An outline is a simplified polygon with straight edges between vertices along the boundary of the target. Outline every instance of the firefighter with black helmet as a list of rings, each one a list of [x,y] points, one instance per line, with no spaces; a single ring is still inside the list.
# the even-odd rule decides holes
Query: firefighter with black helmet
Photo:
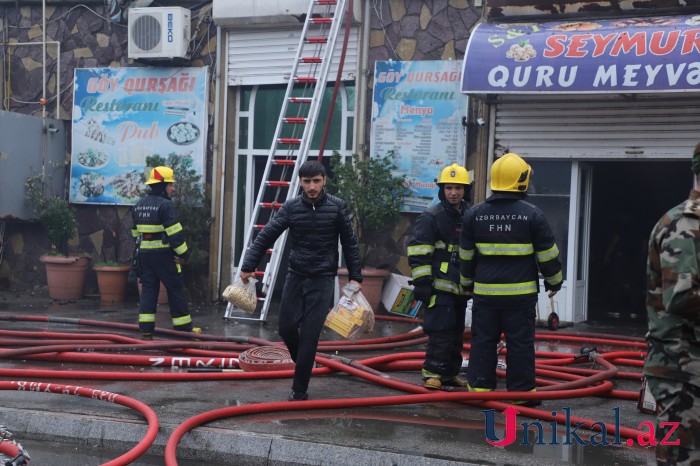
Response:
[[[140,299],[139,328],[144,339],[151,339],[155,328],[155,317],[159,290],[161,281],[166,288],[173,326],[175,330],[200,333],[201,329],[194,327],[189,313],[184,291],[184,282],[182,267],[189,253],[177,213],[171,198],[175,182],[173,170],[165,166],[159,166],[152,169],[146,182],[151,192],[132,209],[133,224],[132,233],[139,243],[138,251],[139,275],[142,286]]]
[[[493,391],[496,387],[497,345],[503,332],[506,340],[506,388],[510,391],[535,391],[535,355],[534,344],[537,298],[539,290],[539,272],[544,276],[544,286],[551,298],[561,288],[563,281],[559,254],[554,235],[542,211],[534,205],[524,200],[533,170],[518,154],[508,153],[496,160],[491,169],[491,189],[494,193],[484,201],[470,209],[464,218],[460,244],[461,270],[461,285],[472,293],[471,347],[467,375],[470,391]],[[540,401],[516,402],[525,405],[538,405]]]
[[[423,212],[416,221],[408,248],[408,259],[412,274],[415,298],[422,301],[425,310],[423,328],[429,339],[422,374],[425,388],[439,389],[445,386],[467,387],[467,381],[459,376],[462,360],[463,339],[467,298],[459,283],[459,243],[462,220],[469,207],[471,185],[467,170],[457,163],[443,169],[437,182],[439,203],[432,206]]]

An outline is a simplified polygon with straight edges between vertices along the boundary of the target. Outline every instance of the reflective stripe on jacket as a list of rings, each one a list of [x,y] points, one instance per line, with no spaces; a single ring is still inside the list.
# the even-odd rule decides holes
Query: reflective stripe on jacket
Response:
[[[133,225],[132,236],[141,238],[139,249],[140,253],[159,252],[172,250],[177,256],[186,256],[188,252],[188,247],[185,240],[182,226],[179,221],[176,210],[171,200],[157,195],[149,195],[134,206],[132,213]]]
[[[432,286],[434,290],[452,294],[464,294],[459,285],[459,242],[462,219],[468,207],[464,201],[460,212],[446,201],[442,201],[423,212],[416,221],[413,230],[413,236],[408,245],[408,259],[414,281],[428,276],[432,281]]]
[[[481,302],[487,306],[499,308],[515,308],[532,306],[536,301],[539,290],[538,278],[540,271],[545,279],[545,288],[549,290],[560,290],[563,280],[559,254],[553,233],[542,211],[534,205],[523,200],[520,193],[497,192],[482,203],[472,208],[465,217],[461,234],[460,249],[461,269],[460,284],[473,291],[475,302]]]

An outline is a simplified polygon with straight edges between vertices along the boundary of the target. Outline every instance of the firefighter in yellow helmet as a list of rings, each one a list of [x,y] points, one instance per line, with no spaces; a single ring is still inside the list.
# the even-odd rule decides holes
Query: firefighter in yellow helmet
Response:
[[[459,376],[462,360],[463,338],[467,300],[464,290],[459,286],[459,242],[462,220],[469,207],[471,186],[467,170],[457,163],[443,169],[437,182],[439,202],[426,210],[417,218],[413,231],[413,236],[408,245],[408,259],[412,274],[415,298],[423,302],[424,314],[423,328],[429,339],[424,363],[421,370],[425,388],[439,389],[445,386],[467,387],[467,381]]]
[[[563,280],[558,250],[553,233],[542,211],[534,205],[524,200],[532,173],[531,167],[517,154],[509,153],[499,158],[491,167],[491,189],[494,193],[483,202],[469,210],[463,221],[460,244],[461,270],[461,285],[472,293],[472,307],[471,346],[467,375],[470,391],[493,391],[496,387],[497,348],[501,334],[505,335],[507,351],[506,389],[510,391],[535,391],[535,359],[534,342],[537,298],[539,290],[539,272],[544,276],[544,286],[551,298],[561,288]],[[536,400],[515,403],[531,406],[541,404]]]
[[[192,319],[189,313],[184,291],[184,281],[181,267],[185,262],[189,252],[177,214],[171,198],[174,189],[173,185],[175,181],[172,168],[161,166],[152,169],[146,182],[151,192],[132,209],[133,225],[132,234],[138,243],[138,274],[142,285],[139,315],[139,328],[144,339],[151,339],[155,328],[155,317],[159,290],[161,281],[167,291],[173,329],[189,332],[201,333],[201,329],[193,327]]]

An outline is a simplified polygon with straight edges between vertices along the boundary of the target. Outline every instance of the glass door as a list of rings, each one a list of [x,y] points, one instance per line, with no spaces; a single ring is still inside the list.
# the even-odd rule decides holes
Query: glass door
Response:
[[[572,240],[575,250],[575,256],[573,283],[573,322],[580,322],[587,319],[587,304],[588,292],[587,288],[589,259],[590,231],[591,205],[591,194],[593,170],[589,164],[579,162],[574,164],[572,190],[575,194],[576,202],[572,204],[576,209],[571,218],[576,220],[575,225],[572,225],[571,232],[575,235]]]

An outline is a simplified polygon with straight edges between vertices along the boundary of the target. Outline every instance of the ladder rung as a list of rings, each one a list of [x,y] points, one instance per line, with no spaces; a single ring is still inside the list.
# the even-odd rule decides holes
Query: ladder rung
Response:
[[[324,44],[328,41],[326,37],[320,36],[317,36],[313,37],[309,37],[304,40],[308,44]]]
[[[273,164],[278,165],[294,165],[296,164],[296,160],[290,159],[273,159]]]
[[[318,5],[322,6],[335,5],[337,4],[337,0],[315,0],[315,4]]]
[[[308,121],[307,120],[306,118],[298,117],[287,117],[282,119],[285,123],[296,124],[304,124]]]
[[[332,24],[333,20],[333,18],[325,17],[319,17],[315,18],[311,18],[311,23],[314,24]]]
[[[296,76],[295,79],[297,82],[302,83],[315,83],[317,82],[317,78],[313,77],[304,77]]]
[[[268,255],[271,255],[273,250],[271,249],[267,249],[265,253]]]
[[[287,187],[289,186],[289,182],[287,181],[268,181],[265,183],[269,186],[276,187]]]
[[[301,143],[301,139],[299,138],[279,138],[278,140],[280,144],[288,144],[297,145]]]
[[[262,230],[265,226],[265,224],[256,224],[252,226],[254,227],[253,228],[260,230]]]
[[[312,98],[308,97],[291,97],[290,99],[289,97],[289,102],[294,103],[305,104],[309,104],[312,102]]]
[[[309,56],[311,57],[302,57],[300,60],[301,63],[321,63],[322,61],[321,57],[313,56]]]
[[[279,209],[282,205],[282,203],[274,202],[264,202],[260,203],[261,207],[266,208]]]

